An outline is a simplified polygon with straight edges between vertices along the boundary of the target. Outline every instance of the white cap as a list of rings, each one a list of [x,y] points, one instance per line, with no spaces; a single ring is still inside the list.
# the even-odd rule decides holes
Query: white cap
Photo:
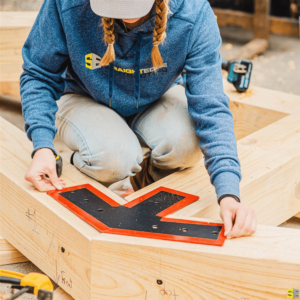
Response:
[[[151,9],[154,3],[154,0],[90,0],[91,8],[95,14],[99,15],[99,16],[117,19],[133,19],[142,17],[146,15]]]

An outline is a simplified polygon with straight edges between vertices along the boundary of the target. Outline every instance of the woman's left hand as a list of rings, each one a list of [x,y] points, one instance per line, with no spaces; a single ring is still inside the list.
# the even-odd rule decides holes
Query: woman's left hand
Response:
[[[225,235],[228,239],[251,235],[256,231],[257,223],[255,211],[251,208],[244,205],[238,202],[232,197],[226,197],[221,200],[220,205],[220,215],[224,223],[225,229]]]

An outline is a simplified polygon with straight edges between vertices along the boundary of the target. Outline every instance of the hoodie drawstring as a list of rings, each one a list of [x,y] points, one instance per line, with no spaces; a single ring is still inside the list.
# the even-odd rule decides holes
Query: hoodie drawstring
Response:
[[[138,34],[136,46],[135,59],[135,65],[134,70],[135,80],[134,87],[135,91],[134,92],[136,102],[136,106],[137,110],[139,106],[140,94],[140,58],[141,48],[143,36],[143,32],[139,30]],[[110,63],[109,66],[109,107],[113,106],[112,105],[113,90],[114,74],[114,63]]]
[[[114,74],[114,63],[110,63],[109,66],[109,107],[111,107],[112,103],[113,90]]]
[[[138,33],[136,48],[135,59],[135,92],[136,106],[137,110],[138,108],[140,97],[140,58],[141,46],[142,42],[143,34],[140,30]]]

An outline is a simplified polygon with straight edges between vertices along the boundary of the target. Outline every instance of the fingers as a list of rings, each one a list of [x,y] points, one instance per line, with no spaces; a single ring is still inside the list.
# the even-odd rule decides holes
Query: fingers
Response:
[[[248,236],[252,234],[256,231],[256,217],[254,211],[254,210],[249,208],[249,212],[248,213],[247,218],[243,227],[238,236]]]
[[[236,210],[235,222],[233,227],[231,231],[228,235],[227,238],[231,239],[229,238],[237,237],[240,232],[241,231],[243,227],[247,217],[247,213],[245,207],[241,207]]]
[[[235,224],[232,231],[229,235],[228,238],[234,238],[244,236],[248,236],[252,234],[256,231],[256,226],[257,226],[255,213],[253,209],[252,208],[244,207],[243,209],[237,210]]]
[[[66,184],[64,179],[62,178],[58,178],[58,179],[57,183],[64,187]],[[50,178],[49,178],[45,176],[43,179],[45,182],[50,182],[51,184],[51,182]]]
[[[64,179],[59,179],[56,172],[56,162],[55,157],[52,150],[47,148],[42,148],[35,152],[33,159],[25,176],[25,179],[35,185],[36,188],[40,191],[45,191],[57,189],[61,190],[65,185]]]
[[[54,167],[52,167],[48,169],[48,175],[50,180],[52,184],[56,189],[60,190],[64,187],[63,186],[60,179],[59,179],[57,175],[56,168]]]
[[[26,180],[30,182],[41,192],[47,192],[45,191],[55,190],[56,188],[52,183],[50,179],[45,176],[45,174],[41,173],[39,173],[35,175],[30,173],[26,173],[25,178]],[[64,180],[65,179],[59,178],[58,179],[55,183],[63,188],[64,188],[66,184]]]
[[[50,181],[43,180],[43,174],[38,174],[34,175],[29,173],[27,175],[26,173],[25,179],[33,184],[39,191],[43,192],[51,190],[55,190],[55,188]]]
[[[232,228],[232,218],[233,220],[232,215],[229,211],[227,211],[223,213],[222,218],[224,223],[225,231],[224,235],[227,236],[231,230]]]

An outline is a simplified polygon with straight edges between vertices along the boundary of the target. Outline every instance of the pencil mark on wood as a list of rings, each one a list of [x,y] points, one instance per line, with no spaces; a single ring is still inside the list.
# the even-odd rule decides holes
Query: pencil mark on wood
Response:
[[[174,300],[177,300],[177,297],[179,297],[178,293],[177,295],[175,289],[173,289],[173,292],[171,289],[167,289],[166,290],[165,285],[164,283],[164,287],[159,291],[160,295],[165,296],[169,296],[173,298],[174,296]]]
[[[37,230],[37,218],[36,209],[33,209],[33,213],[29,207],[27,211],[26,210],[26,215],[29,221],[33,221],[33,227],[32,231],[33,231],[38,234],[40,233]]]
[[[50,250],[53,243],[53,241],[55,233],[53,232],[51,240],[49,247],[47,251],[48,254]]]

